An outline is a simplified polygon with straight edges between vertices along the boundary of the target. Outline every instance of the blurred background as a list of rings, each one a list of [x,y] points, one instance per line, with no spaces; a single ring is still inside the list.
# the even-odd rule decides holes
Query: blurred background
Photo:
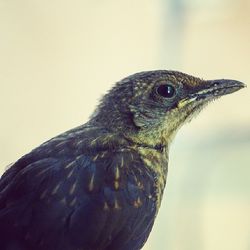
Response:
[[[2,173],[7,165],[51,137],[85,122],[93,110],[101,96],[111,87],[113,83],[130,74],[140,71],[156,69],[174,69],[207,79],[232,78],[250,84],[250,0],[136,0],[74,0],[70,1],[62,0],[9,0],[0,0],[0,172]],[[248,88],[229,96],[224,97],[207,108],[192,122],[181,129],[171,147],[168,180],[163,202],[152,233],[143,250],[153,250],[163,249],[172,250],[250,250],[250,92]]]

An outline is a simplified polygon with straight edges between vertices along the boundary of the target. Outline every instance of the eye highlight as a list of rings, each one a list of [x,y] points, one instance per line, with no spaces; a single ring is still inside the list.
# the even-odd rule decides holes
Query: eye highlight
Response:
[[[176,92],[174,87],[171,85],[167,84],[163,84],[159,86],[158,86],[156,90],[157,94],[165,98],[173,98],[171,97],[175,96]]]

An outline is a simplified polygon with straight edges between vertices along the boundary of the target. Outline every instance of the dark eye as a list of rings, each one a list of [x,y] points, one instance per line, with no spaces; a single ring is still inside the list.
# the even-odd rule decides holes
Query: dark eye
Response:
[[[166,84],[158,86],[157,91],[158,94],[163,97],[168,98],[172,98],[175,94],[176,93],[175,88],[171,85]]]

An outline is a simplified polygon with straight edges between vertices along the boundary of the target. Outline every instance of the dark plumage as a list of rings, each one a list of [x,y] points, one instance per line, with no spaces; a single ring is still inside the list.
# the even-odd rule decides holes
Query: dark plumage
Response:
[[[168,160],[168,150],[170,142],[178,129],[185,121],[189,120],[210,101],[222,95],[231,93],[243,87],[241,82],[230,80],[205,81],[176,71],[152,71],[135,74],[117,83],[103,99],[88,123],[60,135],[41,145],[14,163],[3,175],[0,180],[0,249],[8,250],[140,250],[148,238],[160,205],[166,181]]]

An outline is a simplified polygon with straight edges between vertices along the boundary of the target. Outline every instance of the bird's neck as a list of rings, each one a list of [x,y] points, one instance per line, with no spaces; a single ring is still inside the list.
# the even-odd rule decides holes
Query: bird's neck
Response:
[[[170,127],[157,126],[153,128],[143,129],[131,133],[130,131],[124,133],[124,137],[128,138],[136,144],[143,145],[146,147],[155,149],[160,150],[168,150],[169,146],[171,143],[176,133],[176,131],[171,129]]]

